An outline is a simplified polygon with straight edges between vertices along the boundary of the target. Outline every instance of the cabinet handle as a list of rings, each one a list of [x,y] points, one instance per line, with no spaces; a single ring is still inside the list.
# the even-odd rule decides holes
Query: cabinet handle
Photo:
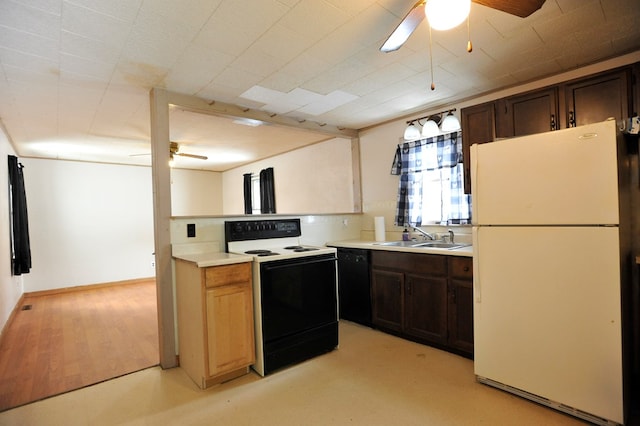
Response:
[[[457,288],[454,287],[451,293],[452,295],[452,303],[455,304],[457,303]]]
[[[556,130],[556,123],[555,114],[551,114],[551,119],[550,126],[552,131],[555,130]]]
[[[569,111],[569,127],[576,127],[576,124],[575,115],[573,111]]]
[[[471,269],[467,266],[465,266],[463,269],[464,272],[467,272]]]
[[[411,280],[408,280],[407,283],[407,291],[408,295],[411,295],[412,293],[412,285]]]

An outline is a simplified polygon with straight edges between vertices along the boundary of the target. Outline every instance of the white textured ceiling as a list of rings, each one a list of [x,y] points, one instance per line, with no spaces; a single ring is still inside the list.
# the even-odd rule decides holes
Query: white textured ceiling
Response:
[[[145,164],[150,164],[147,156],[130,156],[149,152],[149,90],[154,87],[310,121],[357,129],[404,115],[553,74],[640,49],[640,0],[547,0],[542,8],[525,20],[473,3],[470,21],[474,52],[466,54],[467,26],[442,33],[434,31],[433,60],[436,91],[430,91],[428,27],[425,21],[399,51],[385,54],[377,50],[416,0],[202,0],[0,0],[0,118],[19,156]],[[327,136],[296,132],[286,135],[276,128],[231,125],[228,120],[178,111],[171,111],[171,136],[185,151],[207,155],[212,159],[193,167],[223,170],[248,160],[219,164],[214,162],[224,157],[215,145],[224,142],[227,147],[244,145],[259,158],[292,148],[296,143],[313,143]],[[231,157],[237,153],[229,148],[222,150]]]

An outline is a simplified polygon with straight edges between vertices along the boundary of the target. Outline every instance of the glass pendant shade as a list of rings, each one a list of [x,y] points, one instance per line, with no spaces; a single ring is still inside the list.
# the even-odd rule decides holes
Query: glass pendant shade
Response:
[[[410,123],[405,130],[404,134],[404,138],[406,141],[420,139],[421,135],[421,134],[417,127],[412,123]]]
[[[450,112],[443,120],[442,124],[441,125],[441,131],[444,133],[448,133],[453,132],[461,129],[460,123],[456,116],[455,116]]]
[[[467,17],[470,11],[471,0],[427,0],[425,9],[425,13],[431,27],[436,30],[448,30],[461,24]]]
[[[422,129],[422,137],[426,138],[431,137],[433,137],[439,135],[440,131],[440,130],[436,122],[432,120],[428,120],[424,125]]]

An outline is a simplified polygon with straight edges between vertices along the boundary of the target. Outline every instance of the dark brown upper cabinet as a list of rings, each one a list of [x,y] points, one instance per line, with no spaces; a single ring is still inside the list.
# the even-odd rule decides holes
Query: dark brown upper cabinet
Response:
[[[461,114],[462,121],[461,125],[462,131],[463,153],[464,175],[464,183],[465,193],[471,193],[470,168],[470,148],[472,144],[490,142],[495,139],[495,124],[494,119],[495,115],[494,102],[482,104],[462,109]]]
[[[496,101],[496,138],[503,138],[527,135],[560,129],[559,119],[558,89],[553,87],[506,98]]]
[[[640,99],[640,92],[632,77],[640,75],[640,62],[632,65],[547,87],[537,90],[500,99],[490,102],[461,109],[462,125],[465,194],[470,192],[470,146],[475,143],[491,142],[498,138],[507,138],[584,125],[602,121],[611,117],[619,120],[634,115]]]
[[[628,68],[583,79],[565,84],[565,111],[566,127],[574,127],[606,120],[608,118],[612,117],[618,120],[628,117],[631,110],[630,104],[631,98],[630,82],[632,69]]]

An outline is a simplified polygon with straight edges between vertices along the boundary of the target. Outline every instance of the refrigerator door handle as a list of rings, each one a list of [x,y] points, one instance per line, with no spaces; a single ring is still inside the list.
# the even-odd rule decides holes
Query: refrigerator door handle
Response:
[[[479,228],[475,226],[472,229],[472,235],[473,257],[473,290],[474,298],[476,303],[481,303],[481,291],[480,272],[479,251],[477,250],[478,244],[478,238]]]

